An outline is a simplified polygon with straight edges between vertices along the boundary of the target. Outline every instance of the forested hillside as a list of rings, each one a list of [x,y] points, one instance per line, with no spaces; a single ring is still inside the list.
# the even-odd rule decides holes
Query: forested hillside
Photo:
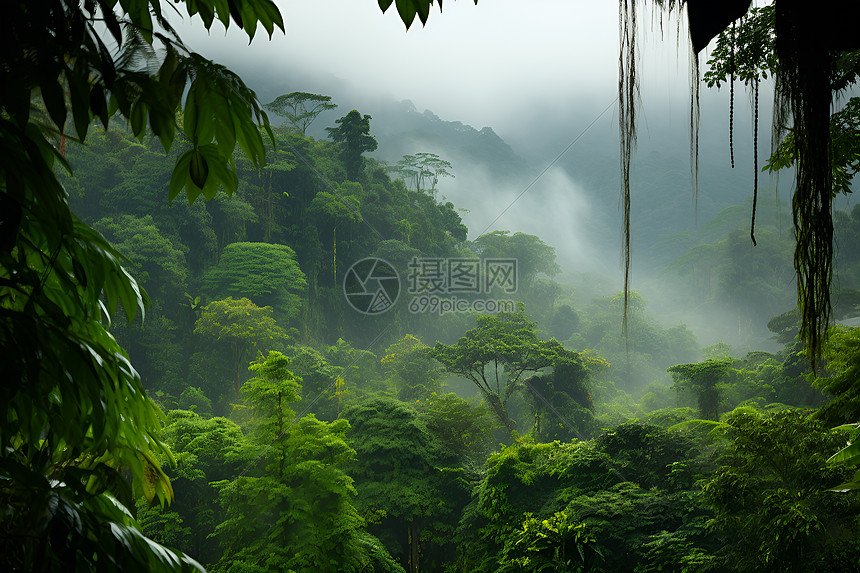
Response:
[[[771,324],[785,349],[739,355],[724,342],[704,349],[682,323],[666,328],[637,294],[629,306],[627,339],[621,333],[622,297],[612,292],[583,301],[572,286],[558,282],[555,249],[534,235],[497,231],[470,241],[455,207],[393,167],[363,157],[352,178],[343,144],[301,135],[287,123],[267,145],[268,165],[259,171],[241,165],[239,191],[209,200],[164,202],[171,163],[152,137],[139,141],[121,127],[93,134],[87,147],[69,147],[75,177],[67,181],[74,209],[119,248],[150,298],[146,319],[127,327],[117,320],[113,329],[132,359],[148,391],[167,414],[162,434],[177,460],[168,471],[177,501],[167,509],[138,506],[138,521],[146,534],[219,570],[455,570],[470,571],[591,570],[626,571],[684,567],[692,572],[766,566],[776,572],[804,555],[805,570],[842,570],[852,562],[857,500],[826,490],[852,477],[848,467],[825,463],[847,438],[827,428],[853,419],[849,409],[815,410],[835,395],[851,404],[850,387],[837,390],[832,382],[851,371],[843,358],[815,377],[795,341],[790,313]],[[749,324],[761,324],[791,307],[791,281],[781,282],[731,250],[747,209],[728,210],[676,245],[701,243],[666,266],[682,283],[691,303],[710,304],[754,291],[735,275],[743,271],[782,295],[769,294],[742,313]],[[406,290],[412,260],[477,257],[518,259],[517,308],[497,314],[410,312]],[[390,262],[402,278],[404,299],[377,316],[357,313],[344,295],[344,279],[353,262],[371,255]],[[770,268],[790,264],[790,250],[779,256],[762,231],[756,256]],[[854,331],[845,331],[834,342],[851,348]],[[764,230],[777,222],[765,208],[759,222]],[[840,215],[847,242],[856,222]],[[357,133],[373,137],[372,117]],[[845,284],[852,284],[850,258],[846,257]]]
[[[641,291],[617,289],[617,277],[563,265],[561,245],[547,239],[553,218],[569,216],[561,204],[537,195],[539,228],[468,228],[462,206],[441,191],[445,182],[459,180],[503,214],[545,173],[527,163],[490,126],[478,129],[403,105],[377,133],[373,114],[323,94],[291,91],[264,104],[237,75],[186,47],[156,1],[13,3],[0,30],[0,346],[4,416],[0,425],[0,571],[421,572],[852,572],[860,565],[860,328],[854,327],[860,302],[860,207],[833,213],[832,312],[821,354],[807,346],[801,329],[808,310],[798,302],[796,241],[779,199],[759,203],[755,246],[750,246],[749,203],[728,198],[706,204],[707,222],[670,225],[687,170],[657,153],[639,159],[648,201],[634,212],[647,225],[648,272]],[[560,165],[566,176],[579,177],[596,209],[577,213],[589,234],[600,228],[618,184],[616,159],[595,145]],[[270,0],[186,1],[187,16],[240,28],[244,37],[286,29],[278,8]],[[860,100],[853,98],[832,119],[834,192],[849,193],[860,155]],[[792,132],[768,161],[773,170],[798,164]],[[396,3],[405,24],[427,19],[428,0]],[[502,180],[527,185],[509,204],[493,195]],[[745,186],[705,168],[703,185]],[[859,53],[850,51],[840,65],[857,77]]]

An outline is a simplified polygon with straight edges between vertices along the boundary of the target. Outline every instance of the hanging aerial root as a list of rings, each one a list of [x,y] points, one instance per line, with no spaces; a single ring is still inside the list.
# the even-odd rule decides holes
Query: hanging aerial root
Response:
[[[635,147],[637,135],[636,126],[636,108],[639,98],[639,85],[636,73],[636,43],[637,13],[636,0],[619,0],[619,36],[620,42],[619,71],[619,121],[620,145],[621,196],[623,223],[623,242],[622,252],[624,272],[624,309],[622,323],[622,331],[626,342],[628,329],[627,312],[629,299],[630,259],[630,167],[632,151]]]
[[[758,162],[758,134],[759,112],[759,91],[760,83],[757,77],[753,82],[754,86],[754,110],[753,133],[753,152],[754,174],[754,189],[751,220],[750,237],[754,246],[757,246],[755,235],[755,229],[757,206],[758,184],[759,171]]]
[[[735,168],[734,154],[733,137],[734,111],[735,65],[735,46],[737,39],[737,33],[736,22],[732,22],[732,37],[730,57],[730,102],[729,125],[729,145],[731,168]]]
[[[806,343],[808,353],[814,369],[823,345],[831,315],[830,294],[833,255],[832,178],[829,122],[832,97],[830,82],[833,59],[827,47],[827,32],[823,22],[810,22],[809,12],[800,0],[783,0],[776,3],[777,51],[780,63],[776,106],[781,115],[791,114],[796,165],[796,188],[792,203],[795,232],[797,243],[794,258],[797,280],[798,300],[802,317],[800,336]]]

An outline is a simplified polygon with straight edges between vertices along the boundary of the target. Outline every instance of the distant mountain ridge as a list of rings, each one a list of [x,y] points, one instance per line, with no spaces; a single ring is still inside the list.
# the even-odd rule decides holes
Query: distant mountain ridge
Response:
[[[667,262],[667,253],[662,252],[667,239],[677,240],[678,233],[696,235],[696,229],[728,207],[746,203],[752,195],[751,146],[745,141],[736,141],[737,170],[724,163],[726,143],[720,129],[723,119],[711,118],[700,132],[698,191],[697,197],[688,156],[689,134],[655,125],[642,138],[633,159],[632,208],[634,263],[646,266]],[[396,104],[380,105],[372,111],[372,130],[380,145],[373,157],[393,164],[404,155],[424,151],[436,153],[453,164],[454,179],[441,184],[443,192],[455,198],[464,196],[459,188],[465,177],[469,196],[497,194],[500,188],[524,188],[537,177],[544,165],[537,166],[515,152],[516,142],[508,143],[489,126],[478,129],[458,121],[446,121],[430,110],[420,111],[408,99]],[[599,133],[588,133],[560,158],[556,166],[570,177],[591,205],[593,218],[600,221],[594,240],[613,249],[620,247],[619,176],[617,139],[605,130]],[[772,197],[775,180],[766,174],[759,174],[759,193]],[[487,189],[477,188],[467,174],[478,170],[486,174]],[[484,203],[492,203],[493,197],[487,196]],[[760,157],[770,150],[759,149]]]
[[[411,101],[405,100],[393,106],[383,106],[373,112],[372,131],[379,143],[379,148],[372,156],[393,164],[404,155],[424,151],[437,154],[453,164],[456,174],[472,166],[479,166],[504,179],[519,179],[528,177],[534,171],[522,157],[489,126],[478,129],[458,121],[445,121],[428,109],[420,113]]]
[[[542,148],[538,155],[547,156],[540,164],[517,153],[517,141],[508,142],[489,125],[478,129],[460,121],[443,119],[429,109],[421,111],[410,101],[376,99],[349,103],[342,97],[334,97],[340,108],[320,116],[310,132],[314,137],[326,137],[324,129],[355,106],[363,114],[372,115],[371,132],[380,146],[369,156],[392,165],[408,153],[433,152],[452,164],[453,177],[439,180],[439,198],[451,200],[462,213],[472,238],[486,229],[500,228],[534,233],[558,249],[561,255],[569,246],[566,237],[572,233],[594,245],[583,252],[603,254],[603,258],[612,259],[620,252],[621,218],[619,207],[620,184],[617,139],[614,126],[602,124],[579,135],[580,127],[574,127],[571,136],[583,135],[560,157],[554,167],[531,188],[545,167],[554,159],[554,145]],[[700,131],[698,196],[695,192],[688,151],[689,133],[682,127],[654,123],[641,134],[632,169],[632,227],[633,265],[648,273],[696,245],[700,237],[697,229],[728,207],[745,204],[753,194],[751,143],[738,137],[735,142],[736,169],[729,168],[725,119],[711,116],[704,120]],[[534,126],[534,133],[546,133],[547,141],[558,140],[558,134],[569,127],[550,122]],[[772,198],[776,181],[763,172],[759,182],[760,199]],[[574,212],[566,219],[557,212],[580,209],[584,202],[588,209],[584,220]],[[516,209],[500,221],[493,222],[505,207],[516,202]],[[770,149],[759,149],[760,165]],[[738,124],[735,131],[742,134],[748,126]],[[518,194],[527,188],[529,192],[517,201]]]

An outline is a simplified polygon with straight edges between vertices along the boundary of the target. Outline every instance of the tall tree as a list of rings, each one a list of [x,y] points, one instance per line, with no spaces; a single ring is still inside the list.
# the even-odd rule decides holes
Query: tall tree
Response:
[[[416,192],[428,192],[435,197],[439,177],[455,177],[451,172],[452,166],[450,162],[442,159],[436,154],[425,152],[421,152],[414,155],[406,155],[393,166],[389,167],[388,170],[400,176],[408,185],[413,186]]]
[[[289,246],[276,244],[243,242],[229,244],[224,248],[219,263],[209,270],[204,277],[204,284],[208,293],[215,297],[235,296],[249,298],[261,306],[270,306],[282,317],[294,318],[298,315],[307,285],[306,278],[298,263],[296,254]]]
[[[298,406],[300,411],[312,413],[319,418],[325,420],[334,420],[340,417],[341,406],[344,396],[350,390],[345,387],[346,381],[343,377],[343,368],[331,365],[320,352],[309,346],[299,346],[291,349],[291,367],[294,373],[301,377],[304,393],[302,400]]]
[[[300,131],[302,136],[306,136],[306,131],[320,113],[337,108],[337,104],[331,103],[331,96],[301,92],[293,92],[279,97],[264,106],[265,109],[287,120],[296,130]]]
[[[333,192],[319,191],[308,207],[307,211],[318,223],[318,227],[321,232],[327,228],[331,228],[333,284],[337,284],[337,230],[352,223],[360,222],[362,218],[360,211],[360,198],[363,191],[360,183],[348,181],[340,185]]]
[[[492,430],[498,426],[498,422],[493,418],[493,414],[484,406],[476,404],[472,399],[468,401],[452,393],[434,393],[420,404],[420,418],[443,447],[457,456],[460,465],[471,467],[481,471],[488,455],[494,447]]]
[[[208,539],[220,522],[220,516],[217,507],[218,492],[210,483],[231,478],[250,462],[256,452],[238,425],[223,417],[205,418],[192,411],[184,410],[171,410],[167,415],[166,424],[162,435],[176,456],[176,467],[169,472],[176,491],[176,500],[169,510],[178,514],[181,523],[190,529],[188,536],[179,547],[206,563],[215,563],[220,557],[217,544]],[[145,515],[144,525],[150,525],[157,517]]]
[[[482,248],[481,255],[485,258],[498,258],[515,259],[517,263],[516,267],[518,286],[523,286],[527,288],[533,284],[538,274],[542,273],[552,277],[560,272],[560,268],[556,261],[555,248],[546,244],[537,236],[519,232],[512,234],[507,231],[500,230],[488,233],[477,238],[474,242]]]
[[[535,418],[533,434],[536,441],[546,442],[556,440],[584,439],[596,433],[598,428],[593,416],[594,406],[587,383],[589,372],[585,361],[579,357],[560,357],[554,361],[552,373],[534,375],[525,381],[529,389],[526,398],[530,405]]]
[[[345,410],[344,415],[352,427],[351,436],[356,452],[356,461],[349,467],[358,491],[357,505],[365,514],[382,516],[380,522],[368,529],[377,534],[393,554],[399,556],[410,573],[418,573],[424,566],[429,570],[444,570],[440,561],[450,559],[450,555],[438,555],[438,549],[445,541],[443,531],[456,525],[458,507],[465,503],[468,495],[459,479],[460,471],[452,468],[456,461],[452,453],[444,451],[414,410],[398,400],[386,398],[369,400]],[[427,557],[434,552],[435,564]]]
[[[674,379],[674,387],[677,392],[691,391],[696,396],[701,416],[705,419],[715,421],[719,419],[719,408],[722,395],[722,390],[733,371],[732,367],[733,359],[710,359],[700,363],[682,364],[670,367],[668,371]]]
[[[857,536],[858,497],[852,495],[840,495],[826,490],[845,481],[854,471],[849,467],[827,464],[827,458],[845,443],[843,434],[828,431],[820,422],[809,421],[805,412],[788,410],[767,416],[747,408],[739,408],[728,415],[720,431],[725,440],[716,451],[719,468],[703,482],[703,502],[715,512],[710,526],[726,537],[721,554],[724,562],[732,571],[792,571],[803,572],[852,570],[858,559],[858,545],[848,540]]]
[[[142,216],[123,215],[118,217],[104,218],[95,223],[94,227],[101,232],[127,257],[129,269],[152,298],[146,319],[139,324],[126,325],[119,321],[112,325],[112,333],[128,352],[147,390],[166,392],[175,398],[183,389],[182,357],[183,351],[177,335],[177,322],[183,318],[183,309],[179,303],[187,289],[187,278],[189,274],[186,262],[186,249],[183,244],[166,236],[150,215]]]
[[[286,571],[337,571],[356,572],[371,564],[359,544],[363,522],[352,502],[355,491],[352,480],[343,470],[356,454],[345,440],[349,425],[344,419],[329,423],[319,422],[312,414],[295,422],[291,406],[298,398],[301,388],[298,379],[290,372],[290,359],[278,352],[270,352],[267,356],[256,361],[249,367],[255,375],[241,390],[253,412],[253,439],[260,448],[264,466],[257,476],[244,476],[217,484],[225,518],[215,531],[224,549],[219,565],[220,570]]]
[[[529,372],[534,373],[552,366],[562,357],[578,360],[579,354],[564,349],[556,340],[542,341],[535,332],[536,325],[522,311],[515,313],[500,313],[496,315],[481,315],[476,318],[477,327],[469,331],[453,345],[436,344],[429,355],[443,364],[448,372],[468,378],[475,384],[484,399],[507,430],[514,431],[516,424],[507,411],[507,404],[512,395],[523,388],[524,375]]]
[[[265,444],[274,444],[280,442],[280,448],[275,450],[271,456],[277,469],[276,477],[282,480],[284,473],[284,466],[287,461],[286,445],[282,441],[295,414],[291,408],[292,404],[298,401],[301,390],[301,378],[294,375],[290,369],[290,359],[278,351],[270,351],[265,359],[261,358],[251,363],[249,369],[255,376],[244,384],[242,391],[244,396],[253,406],[257,415],[255,419],[256,431]]]
[[[181,297],[187,286],[188,271],[182,245],[176,245],[170,238],[166,237],[150,215],[139,217],[128,215],[113,218],[103,218],[94,225],[101,232],[127,257],[130,263],[129,267],[143,287],[156,298],[163,300],[175,300]]]
[[[230,297],[225,299],[213,301],[204,307],[200,316],[195,325],[194,333],[207,339],[226,345],[234,371],[234,385],[237,393],[242,385],[242,370],[253,352],[273,349],[286,341],[287,334],[274,320],[272,307],[259,307],[247,298],[234,299]]]
[[[357,180],[361,172],[364,161],[362,154],[376,150],[378,145],[376,139],[370,135],[370,125],[371,115],[362,115],[356,110],[352,110],[345,116],[335,121],[339,126],[326,128],[330,138],[341,146],[341,156],[347,168],[347,178],[353,181]]]
[[[628,296],[628,329],[626,338],[618,326],[623,316],[624,295],[620,292],[613,296],[594,298],[587,309],[580,332],[571,337],[569,343],[577,350],[594,349],[609,362],[607,377],[627,388],[646,385],[659,377],[664,377],[667,368],[680,362],[689,362],[701,359],[701,351],[694,335],[683,324],[670,328],[665,328],[647,311],[647,301],[635,291],[629,291]]]
[[[816,413],[816,417],[832,425],[857,422],[860,418],[860,328],[834,327],[824,350],[824,357],[826,361],[826,371],[816,378],[814,384],[826,392],[832,398]]]
[[[417,399],[426,398],[440,389],[440,383],[439,376],[442,371],[430,355],[431,348],[415,337],[407,334],[400,340],[387,348],[381,362],[400,399],[411,402]]]

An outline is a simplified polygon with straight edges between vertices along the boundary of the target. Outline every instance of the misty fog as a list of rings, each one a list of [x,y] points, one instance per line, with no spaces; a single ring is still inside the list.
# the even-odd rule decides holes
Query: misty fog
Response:
[[[348,2],[320,2],[312,4],[287,3],[282,6],[287,24],[287,36],[243,46],[237,33],[188,31],[189,45],[239,71],[264,102],[294,90],[330,95],[340,108],[320,115],[308,133],[325,139],[325,129],[350,108],[373,116],[371,127],[381,146],[372,156],[391,165],[404,155],[421,151],[435,153],[452,164],[455,177],[440,179],[437,196],[455,203],[472,238],[497,229],[534,234],[555,248],[563,272],[557,279],[575,284],[577,275],[601,275],[613,289],[621,289],[621,275],[617,104],[617,8],[611,3],[572,2],[552,6],[553,18],[516,2],[446,4],[443,12],[433,11],[426,29],[416,23],[408,33],[394,13],[379,14],[375,6]],[[730,168],[728,135],[729,89],[701,89],[700,105],[698,194],[695,189],[690,155],[690,59],[683,49],[685,31],[672,19],[665,25],[646,19],[642,45],[640,127],[632,178],[632,288],[643,293],[660,320],[668,324],[687,323],[704,346],[721,340],[747,348],[775,349],[764,325],[756,325],[755,337],[725,317],[732,312],[679,307],[684,287],[667,278],[662,267],[672,259],[654,252],[654,246],[676,234],[694,232],[724,208],[743,203],[753,194],[753,110],[751,90],[739,84],[735,90],[734,131],[735,170]],[[469,151],[476,141],[455,143],[445,136],[454,123],[477,132],[488,127],[509,148],[511,153],[482,158]],[[758,146],[759,168],[770,153],[772,85],[764,84],[760,94]],[[778,193],[777,178],[759,174],[759,205],[787,199],[791,181],[785,173]],[[790,226],[790,212],[783,211],[780,225]],[[340,17],[326,17],[334,9]]]
[[[520,0],[428,0],[127,0],[117,3],[47,0],[6,5],[0,72],[0,334],[6,414],[0,427],[0,570],[82,570],[361,573],[589,571],[781,572],[853,571],[860,560],[860,444],[860,259],[860,208],[850,198],[860,165],[860,47],[856,33],[860,8],[841,0],[837,20],[794,2]],[[717,23],[719,37],[698,55],[697,26]]]

